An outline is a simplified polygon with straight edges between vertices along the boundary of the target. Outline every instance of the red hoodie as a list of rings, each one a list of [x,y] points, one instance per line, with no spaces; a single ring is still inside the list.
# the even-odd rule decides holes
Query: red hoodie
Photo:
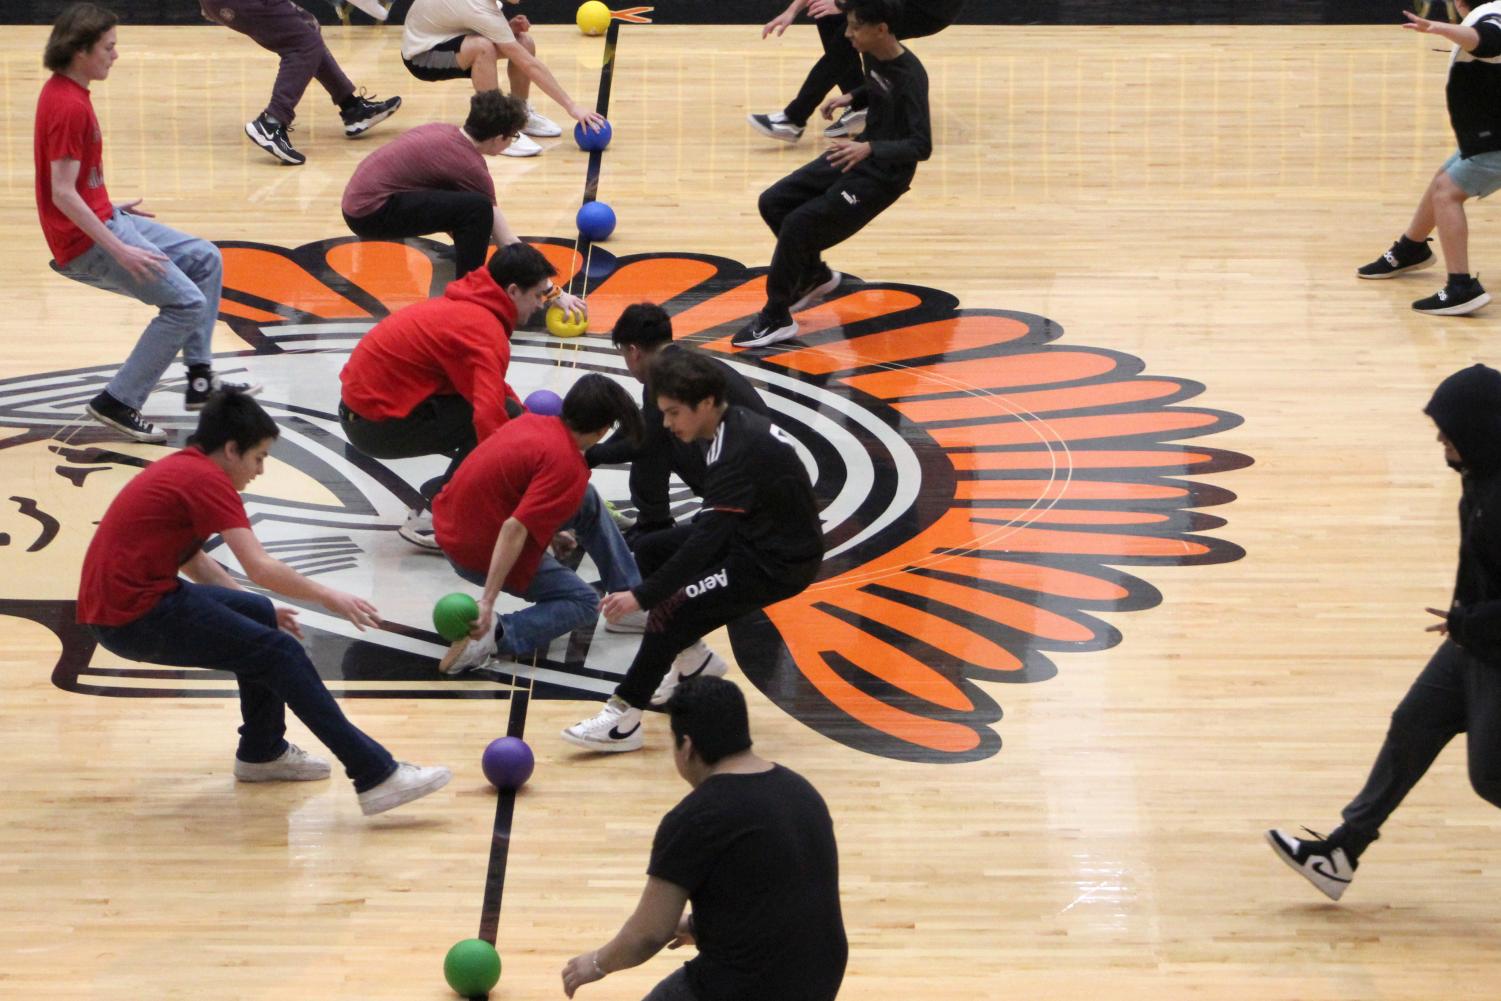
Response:
[[[457,394],[472,404],[478,440],[483,441],[507,420],[505,400],[520,400],[505,381],[510,358],[510,338],[517,322],[516,306],[508,295],[483,266],[447,286],[442,296],[409,306],[385,318],[364,335],[341,372],[343,403],[365,420],[377,421],[404,417],[429,396]]]

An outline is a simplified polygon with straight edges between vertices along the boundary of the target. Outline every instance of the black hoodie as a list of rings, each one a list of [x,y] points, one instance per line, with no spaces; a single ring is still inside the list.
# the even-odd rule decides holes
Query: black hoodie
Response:
[[[1454,594],[1447,620],[1450,637],[1472,655],[1501,667],[1501,372],[1478,363],[1443,380],[1424,410],[1455,447],[1461,459],[1463,490],[1459,508],[1461,528],[1459,561]]]

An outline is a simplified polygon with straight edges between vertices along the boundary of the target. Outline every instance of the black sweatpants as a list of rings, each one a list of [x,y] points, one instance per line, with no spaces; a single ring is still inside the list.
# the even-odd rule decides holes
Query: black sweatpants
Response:
[[[387,459],[408,458],[426,455],[445,455],[450,457],[449,467],[442,475],[422,484],[419,491],[429,504],[455,472],[462,461],[477,445],[477,435],[473,422],[473,408],[467,400],[457,394],[428,397],[404,417],[379,420],[368,420],[354,413],[342,401],[339,406],[341,425],[347,439],[358,450],[374,458]]]
[[[823,55],[814,63],[797,95],[784,109],[784,115],[797,126],[804,126],[829,92],[836,87],[844,94],[856,89],[863,80],[863,69],[859,53],[845,36],[846,17],[842,13],[814,20],[823,48]],[[916,11],[909,12],[904,10],[893,29],[894,36],[900,40],[935,35],[949,24]]]
[[[906,192],[908,183],[888,181],[873,171],[856,168],[845,174],[821,156],[764,190],[759,200],[759,212],[777,239],[768,278],[766,315],[775,316],[783,312],[826,273],[821,252],[850,238]]]
[[[670,669],[674,658],[702,636],[748,613],[800,593],[815,577],[821,561],[789,567],[774,575],[761,568],[750,553],[732,545],[729,551],[706,558],[698,578],[651,609],[639,649],[615,694],[635,708],[647,708],[652,695]],[[692,531],[691,523],[645,536],[636,544],[635,553],[643,579],[648,577],[676,553]]]
[[[381,207],[367,216],[355,217],[345,214],[344,218],[351,231],[363,238],[405,238],[440,233],[448,233],[455,248],[455,278],[460,278],[484,264],[493,230],[494,208],[486,195],[471,191],[418,190],[395,193]]]
[[[1475,791],[1487,801],[1501,807],[1501,666],[1476,659],[1451,640],[1444,640],[1392,715],[1390,727],[1364,788],[1343,811],[1344,824],[1339,837],[1356,854],[1377,837],[1381,826],[1430,767],[1439,753],[1456,734],[1467,731],[1469,779]]]

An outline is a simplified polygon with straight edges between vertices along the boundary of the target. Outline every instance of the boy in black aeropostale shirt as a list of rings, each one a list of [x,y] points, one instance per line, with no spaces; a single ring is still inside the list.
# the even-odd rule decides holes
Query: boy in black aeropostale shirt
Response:
[[[838,854],[832,819],[822,797],[803,776],[753,754],[744,695],[732,682],[716,678],[694,678],[681,683],[667,707],[674,736],[674,766],[694,790],[663,818],[654,837],[646,887],[633,914],[608,943],[571,959],[561,972],[566,995],[571,999],[579,987],[648,960],[665,946],[697,945],[698,955],[658,984],[645,1001],[833,1001],[841,985],[848,954],[838,887]]]

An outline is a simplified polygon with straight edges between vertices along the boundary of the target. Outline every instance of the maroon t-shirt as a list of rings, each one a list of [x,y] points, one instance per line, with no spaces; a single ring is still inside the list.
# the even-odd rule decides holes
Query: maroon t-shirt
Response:
[[[196,447],[189,447],[156,461],[131,480],[108,507],[84,557],[76,617],[78,623],[111,626],[128,624],[149,612],[163,596],[179,587],[178,573],[210,537],[229,529],[250,527],[241,497],[224,471]]]
[[[494,205],[495,189],[484,157],[457,125],[434,123],[415,127],[373,152],[357,166],[346,187],[342,201],[342,212],[353,218],[365,217],[379,210],[394,193],[422,190],[472,191],[485,195]]]

